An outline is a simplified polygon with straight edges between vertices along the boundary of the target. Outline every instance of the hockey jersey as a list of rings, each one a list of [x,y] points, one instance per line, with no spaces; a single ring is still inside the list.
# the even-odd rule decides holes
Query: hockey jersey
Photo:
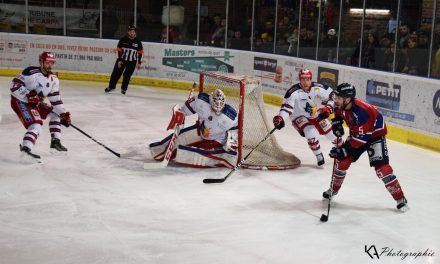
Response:
[[[199,118],[199,128],[200,135],[203,139],[210,140],[214,140],[218,142],[223,145],[227,139],[227,131],[237,129],[238,122],[238,118],[236,110],[231,106],[226,103],[220,115],[216,115],[214,111],[211,108],[211,97],[206,93],[199,93],[197,97],[189,99],[180,109],[180,111],[184,112],[186,116],[194,114],[197,114]]]
[[[387,130],[385,122],[383,117],[374,106],[356,98],[355,98],[351,108],[348,110],[344,110],[337,108],[335,112],[336,117],[341,117],[345,122],[349,128],[351,137],[350,142],[351,147],[358,148],[366,144],[369,140],[378,138],[387,134]]]
[[[22,73],[16,76],[12,81],[10,91],[12,96],[23,102],[27,103],[28,99],[27,95],[33,90],[40,98],[47,98],[51,104],[54,108],[53,111],[58,114],[64,113],[65,109],[60,95],[59,88],[59,80],[57,76],[51,72],[45,76],[41,71],[39,67],[30,66],[24,69]]]
[[[334,94],[332,89],[329,87],[316,82],[312,82],[309,92],[304,91],[301,87],[299,83],[294,85],[286,92],[281,109],[279,115],[283,117],[284,120],[288,120],[289,116],[292,121],[300,116],[304,116],[308,118],[315,118],[318,116],[317,109],[321,108],[323,104],[324,105],[328,105],[333,108],[334,104],[333,99]]]

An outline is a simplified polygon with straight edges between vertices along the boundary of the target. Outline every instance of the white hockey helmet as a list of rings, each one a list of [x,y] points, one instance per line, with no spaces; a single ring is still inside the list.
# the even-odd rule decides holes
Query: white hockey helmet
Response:
[[[215,89],[211,94],[211,107],[216,114],[216,115],[220,115],[225,105],[225,96],[222,90],[218,89]]]

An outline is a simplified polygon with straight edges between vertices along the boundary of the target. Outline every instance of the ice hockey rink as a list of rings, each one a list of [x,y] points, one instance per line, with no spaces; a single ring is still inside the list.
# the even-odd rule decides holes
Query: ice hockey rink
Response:
[[[49,153],[50,135],[46,124],[34,150],[43,160],[43,164],[23,164],[20,160],[19,146],[25,130],[10,107],[9,85],[11,77],[0,77],[0,263],[195,263],[211,264],[230,263],[290,263],[440,263],[440,153],[388,140],[390,161],[408,199],[411,210],[400,214],[395,208],[396,204],[368,164],[366,154],[349,169],[344,185],[333,202],[328,223],[319,222],[320,215],[327,212],[327,201],[322,201],[322,193],[329,186],[333,162],[326,156],[325,168],[317,168],[315,158],[304,139],[290,126],[274,133],[285,150],[295,153],[302,160],[302,166],[294,170],[280,171],[239,170],[222,184],[205,185],[201,181],[207,177],[224,177],[230,169],[193,169],[172,165],[164,169],[143,170],[143,162],[153,162],[148,150],[148,144],[165,137],[172,106],[185,100],[188,91],[131,86],[124,97],[118,88],[113,94],[104,94],[105,83],[61,80],[61,93],[65,106],[71,113],[72,123],[99,141],[123,155],[119,158],[74,129],[63,127],[62,142],[69,150],[67,155],[61,156]],[[322,136],[321,146],[325,154],[330,150],[330,143]],[[265,105],[269,119],[278,111],[277,107]],[[414,257],[403,254],[428,252],[429,256]],[[388,248],[393,254],[380,253]],[[186,124],[191,124],[195,120],[190,118]],[[374,255],[374,247],[380,257]]]

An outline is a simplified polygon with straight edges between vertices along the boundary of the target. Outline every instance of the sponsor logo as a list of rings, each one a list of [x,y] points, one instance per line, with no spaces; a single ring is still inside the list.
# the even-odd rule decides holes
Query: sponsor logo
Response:
[[[338,78],[339,72],[338,70],[324,67],[318,67],[318,76],[317,81],[323,85],[335,88],[338,84]]]
[[[375,105],[380,107],[392,110],[399,110],[400,106],[401,86],[396,84],[389,85],[388,83],[371,80],[367,80],[367,87],[366,96],[367,102]]]
[[[195,54],[195,50],[191,50],[177,49],[174,50],[170,48],[164,50],[164,57],[177,57],[190,56],[194,56]]]
[[[433,99],[433,110],[435,114],[439,117],[440,117],[440,90],[437,90],[437,91],[434,96]]]
[[[277,60],[260,57],[254,57],[254,70],[257,70],[262,71],[275,73],[276,72],[277,64]]]

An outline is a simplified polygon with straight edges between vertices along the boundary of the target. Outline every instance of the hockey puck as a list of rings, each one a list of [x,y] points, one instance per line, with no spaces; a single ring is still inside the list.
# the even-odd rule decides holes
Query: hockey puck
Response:
[[[327,222],[328,220],[328,216],[324,214],[322,214],[320,220],[322,222]]]

